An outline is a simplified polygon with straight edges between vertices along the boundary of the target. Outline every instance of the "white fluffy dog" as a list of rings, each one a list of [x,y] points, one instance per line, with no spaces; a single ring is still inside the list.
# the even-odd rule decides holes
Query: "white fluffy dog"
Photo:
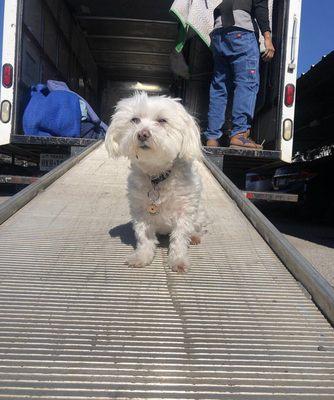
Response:
[[[199,244],[205,216],[201,203],[201,180],[196,167],[196,160],[200,160],[202,155],[199,130],[194,120],[177,100],[170,98],[158,96],[149,97],[146,93],[136,93],[133,97],[121,100],[117,105],[106,138],[106,147],[110,156],[114,158],[125,156],[131,160],[131,169],[128,179],[128,195],[133,225],[137,241],[137,247],[134,253],[127,260],[128,265],[135,267],[142,267],[151,263],[153,259],[157,242],[156,234],[170,234],[170,242],[168,262],[173,271],[186,272],[189,262],[187,254],[189,243]]]

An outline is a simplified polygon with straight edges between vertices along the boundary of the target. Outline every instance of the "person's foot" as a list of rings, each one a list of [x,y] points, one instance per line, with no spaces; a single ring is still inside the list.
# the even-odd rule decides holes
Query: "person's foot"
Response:
[[[262,145],[258,144],[252,140],[249,136],[250,133],[248,129],[248,131],[241,133],[235,135],[231,137],[230,142],[230,147],[235,148],[240,148],[256,150],[260,150],[262,149]]]
[[[209,147],[219,147],[219,144],[217,140],[213,139],[208,139],[206,143],[206,146]]]

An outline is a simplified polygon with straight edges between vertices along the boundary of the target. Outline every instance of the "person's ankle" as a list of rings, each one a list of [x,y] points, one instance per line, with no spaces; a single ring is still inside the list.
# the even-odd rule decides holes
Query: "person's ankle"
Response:
[[[218,140],[214,139],[208,139],[206,143],[206,146],[209,147],[219,147],[219,143]]]

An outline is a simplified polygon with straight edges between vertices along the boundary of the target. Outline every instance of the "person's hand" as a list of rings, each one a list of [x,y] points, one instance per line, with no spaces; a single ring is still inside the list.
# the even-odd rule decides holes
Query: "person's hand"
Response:
[[[268,62],[274,57],[275,49],[273,45],[270,32],[265,32],[264,37],[265,51],[262,55],[262,59],[266,62]]]

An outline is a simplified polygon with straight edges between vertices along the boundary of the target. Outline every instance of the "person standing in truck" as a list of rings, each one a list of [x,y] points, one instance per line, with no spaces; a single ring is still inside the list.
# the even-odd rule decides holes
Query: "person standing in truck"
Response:
[[[262,56],[264,61],[269,61],[273,58],[275,50],[272,42],[268,6],[268,0],[223,0],[219,6],[214,10],[214,29],[211,35],[211,44],[214,61],[214,69],[210,89],[210,99],[208,115],[208,126],[205,134],[207,147],[219,147],[218,139],[223,135],[221,129],[225,122],[225,114],[229,93],[233,93],[232,116],[232,128],[230,136],[230,145],[234,147],[252,149],[261,149],[262,146],[254,142],[250,137],[250,131],[255,109],[256,100],[259,87],[259,68],[260,54],[257,33],[259,28],[264,37],[265,51]]]

